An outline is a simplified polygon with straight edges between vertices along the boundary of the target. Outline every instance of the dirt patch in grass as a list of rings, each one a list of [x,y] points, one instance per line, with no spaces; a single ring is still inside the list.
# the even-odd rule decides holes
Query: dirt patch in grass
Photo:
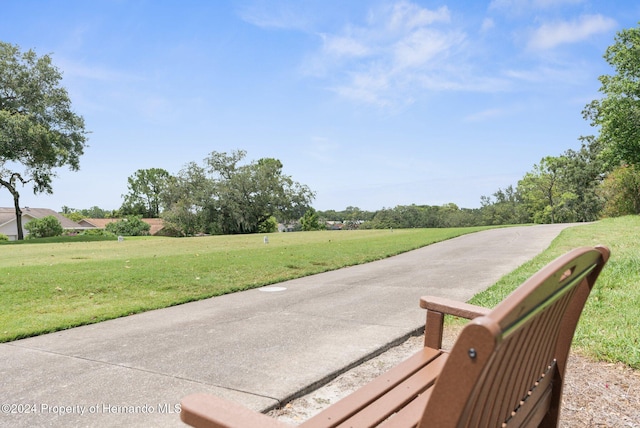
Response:
[[[592,361],[574,352],[570,357],[567,369],[560,427],[566,428],[595,427],[640,427],[640,373],[622,364],[612,364]],[[319,389],[287,404],[283,408],[270,412],[272,416],[289,423],[299,424],[393,367],[423,347],[423,337],[412,337],[403,343],[343,374]],[[456,332],[450,330],[445,333],[445,348],[451,344]]]

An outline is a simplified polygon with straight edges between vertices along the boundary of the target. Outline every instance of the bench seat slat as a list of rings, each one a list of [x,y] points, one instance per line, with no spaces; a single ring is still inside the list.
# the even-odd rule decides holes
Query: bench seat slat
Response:
[[[381,423],[396,413],[424,392],[433,386],[441,371],[447,359],[447,354],[443,354],[425,366],[420,370],[412,375],[355,415],[337,427],[342,428],[351,428],[374,427]],[[395,427],[401,426],[396,419]]]
[[[356,414],[374,402],[424,367],[428,365],[443,354],[442,351],[430,348],[423,348],[412,356],[387,372],[372,381],[300,425],[301,428],[332,427],[336,427],[342,422]]]
[[[396,413],[379,425],[378,428],[395,428],[399,426],[412,428],[417,427],[424,412],[425,407],[433,391],[433,388],[429,388],[423,393]]]

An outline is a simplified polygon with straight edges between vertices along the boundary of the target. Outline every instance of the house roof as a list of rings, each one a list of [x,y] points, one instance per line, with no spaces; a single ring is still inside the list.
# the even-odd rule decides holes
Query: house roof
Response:
[[[15,220],[15,210],[11,209],[4,208],[0,208],[0,226],[10,222],[10,221]]]
[[[158,218],[143,218],[142,220],[146,222],[146,223],[150,225],[150,229],[149,234],[154,235],[158,232],[164,227],[164,223],[162,219]]]
[[[60,222],[64,229],[82,229],[81,225],[67,218],[53,210],[44,208],[36,208],[24,207],[22,210],[22,218],[29,217],[38,219],[50,216],[56,217]],[[10,222],[15,221],[15,209],[13,208],[0,207],[0,226]]]
[[[121,220],[122,219],[116,218],[87,218],[80,221],[79,223],[84,226],[89,227],[93,227],[102,229],[106,227],[107,224]],[[162,219],[156,218],[142,218],[141,220],[146,223],[150,225],[150,229],[149,234],[154,235],[164,227],[164,223]]]
[[[79,223],[82,225],[90,227],[98,228],[102,229],[106,227],[107,224],[118,221],[121,219],[113,218],[84,218],[86,219],[82,219]]]

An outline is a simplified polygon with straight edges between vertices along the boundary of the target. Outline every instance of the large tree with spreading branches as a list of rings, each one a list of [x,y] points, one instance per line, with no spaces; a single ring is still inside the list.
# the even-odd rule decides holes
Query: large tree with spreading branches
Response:
[[[34,193],[52,193],[52,178],[56,176],[55,169],[66,165],[72,170],[79,170],[79,159],[86,145],[87,134],[85,130],[83,118],[72,111],[70,98],[65,88],[61,86],[62,74],[53,64],[50,55],[39,56],[32,50],[21,52],[19,46],[0,42],[0,184],[12,194],[16,214],[18,239],[23,239],[22,214],[19,203],[19,187],[30,185]]]

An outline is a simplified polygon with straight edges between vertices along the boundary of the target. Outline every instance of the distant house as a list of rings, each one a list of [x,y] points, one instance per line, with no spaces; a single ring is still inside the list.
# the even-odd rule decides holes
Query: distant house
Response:
[[[49,216],[54,216],[59,220],[63,228],[66,230],[80,231],[86,229],[83,226],[65,217],[53,210],[44,208],[34,208],[24,207],[22,210],[22,219],[23,235],[27,236],[28,232],[24,227],[28,222],[34,219],[40,219]],[[0,207],[0,233],[1,233],[9,237],[9,240],[17,240],[18,236],[18,230],[16,222],[15,208],[6,208]]]
[[[325,222],[327,230],[341,230],[345,227],[344,226],[343,222],[339,221],[327,221]]]
[[[90,228],[105,229],[107,224],[122,220],[117,218],[102,219],[96,218],[88,218],[80,220],[79,224],[85,229],[92,229]],[[142,218],[141,220],[146,223],[150,225],[150,229],[149,234],[153,236],[162,235],[162,230],[164,227],[164,223],[162,219],[156,218]]]
[[[79,224],[88,229],[105,229],[107,224],[118,221],[121,219],[109,218],[86,218],[79,221]]]
[[[299,230],[299,225],[295,222],[290,222],[286,224],[280,223],[278,225],[278,232],[292,232],[296,230],[298,228]]]

